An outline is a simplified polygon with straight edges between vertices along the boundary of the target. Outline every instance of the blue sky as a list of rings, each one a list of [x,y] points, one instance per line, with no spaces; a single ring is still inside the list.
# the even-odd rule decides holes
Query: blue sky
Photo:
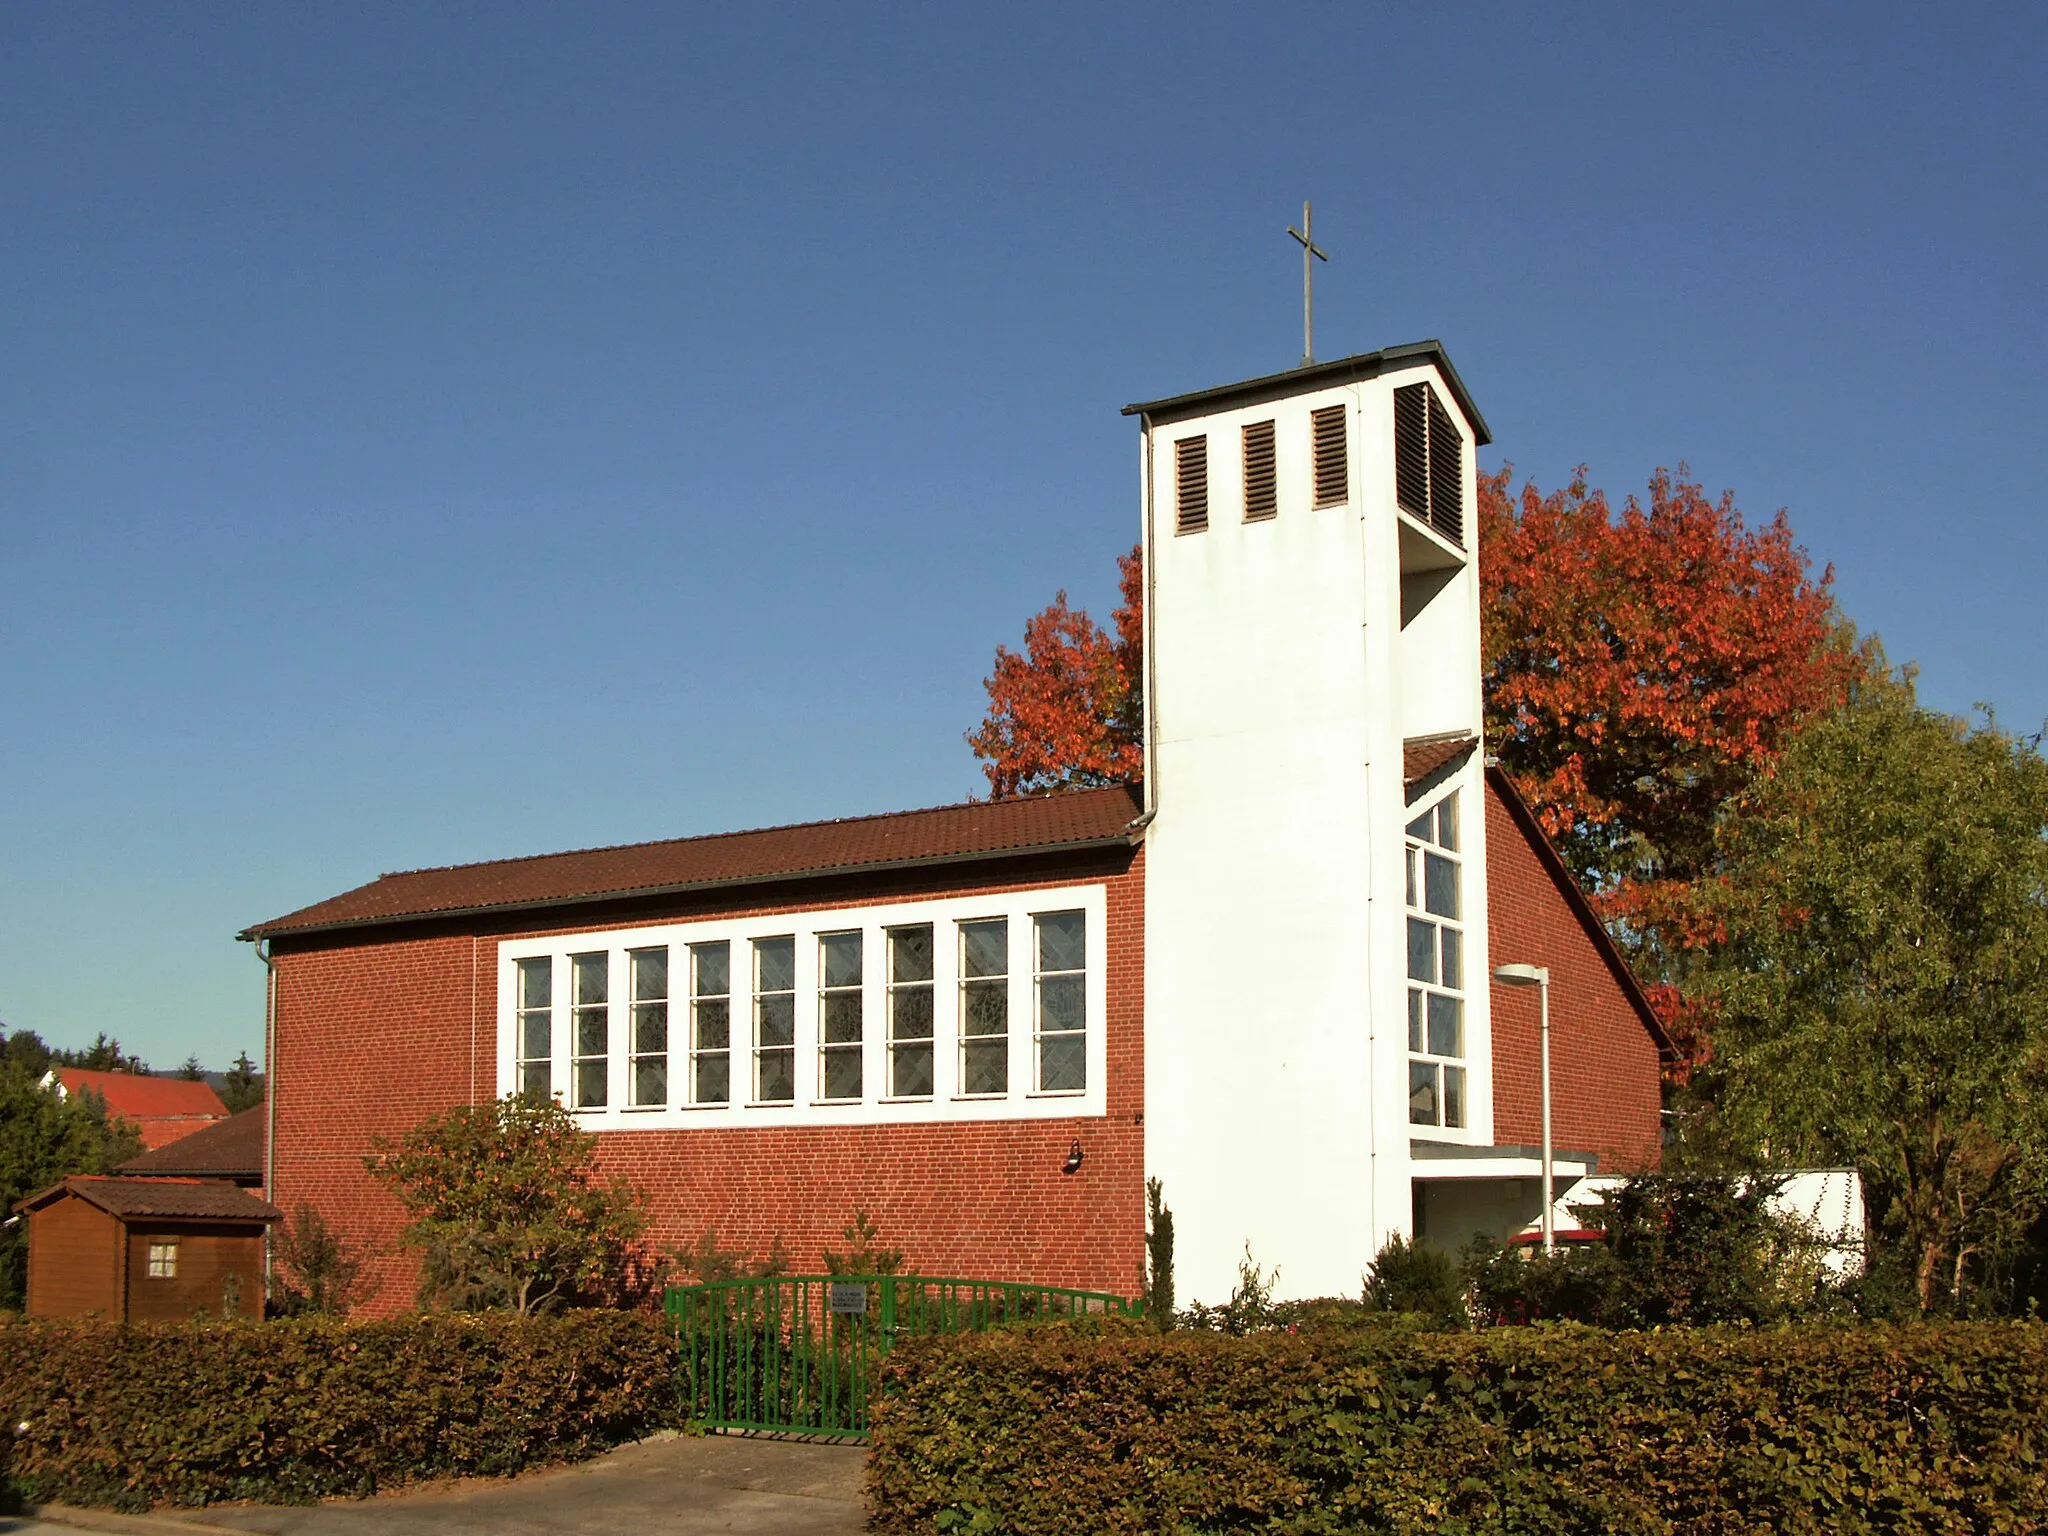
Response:
[[[1689,19],[1628,7],[1155,6],[107,5],[68,2],[0,8],[0,1020],[70,1044],[106,1029],[159,1064],[261,1050],[261,970],[235,931],[393,869],[955,801],[981,785],[966,745],[993,650],[1060,586],[1104,616],[1136,524],[1135,431],[1118,406],[1290,366],[1299,358],[1299,252],[1283,231],[1316,199],[1319,355],[1442,337],[1496,432],[1486,459],[1553,486],[1581,461],[1617,495],[1678,459],[1757,517],[1783,506],[1852,617],[1922,669],[1923,698],[2031,727],[2046,715],[2043,522],[2048,8],[1703,6]]]

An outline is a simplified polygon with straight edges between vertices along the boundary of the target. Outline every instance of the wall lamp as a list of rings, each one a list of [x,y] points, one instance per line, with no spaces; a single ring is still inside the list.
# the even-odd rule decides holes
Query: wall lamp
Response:
[[[1064,1175],[1073,1175],[1078,1171],[1082,1164],[1084,1157],[1082,1146],[1077,1137],[1072,1142],[1070,1149],[1062,1169]]]

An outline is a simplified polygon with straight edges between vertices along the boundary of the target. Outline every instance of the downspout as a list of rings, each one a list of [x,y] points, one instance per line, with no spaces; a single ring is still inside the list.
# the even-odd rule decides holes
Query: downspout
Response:
[[[265,1200],[274,1204],[275,1194],[276,1057],[276,977],[268,938],[258,938],[253,950],[266,969],[264,1085],[265,1101],[265,1134],[263,1171]],[[264,1294],[266,1303],[272,1292],[273,1225],[265,1224],[263,1259]]]
[[[1142,719],[1144,755],[1144,795],[1142,823],[1147,825],[1156,816],[1158,803],[1158,758],[1155,739],[1156,666],[1155,662],[1156,604],[1154,554],[1154,490],[1153,423],[1149,413],[1142,413],[1141,541],[1144,576],[1143,681],[1144,693]]]

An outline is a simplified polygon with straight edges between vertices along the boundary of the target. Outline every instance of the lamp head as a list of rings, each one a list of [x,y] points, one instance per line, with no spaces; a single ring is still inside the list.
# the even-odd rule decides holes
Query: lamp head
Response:
[[[1494,980],[1505,985],[1516,986],[1544,986],[1549,982],[1548,968],[1524,964],[1508,964],[1496,968],[1493,972]]]

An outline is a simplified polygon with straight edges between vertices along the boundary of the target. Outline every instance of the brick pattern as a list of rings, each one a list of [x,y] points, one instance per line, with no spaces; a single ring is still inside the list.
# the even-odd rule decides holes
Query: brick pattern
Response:
[[[779,1234],[800,1271],[813,1270],[859,1206],[916,1270],[1135,1293],[1143,1250],[1143,850],[1119,849],[1001,883],[985,871],[890,876],[809,898],[716,906],[706,897],[636,914],[636,920],[753,916],[980,892],[1005,893],[1101,879],[1106,887],[1106,1114],[1071,1119],[911,1125],[687,1128],[603,1133],[600,1163],[628,1175],[649,1194],[656,1244],[682,1247],[715,1227],[721,1248],[761,1254]],[[276,942],[277,1046],[268,1081],[276,1112],[274,1203],[287,1212],[309,1203],[352,1243],[373,1253],[371,1314],[388,1315],[410,1306],[417,1282],[416,1258],[396,1242],[403,1212],[363,1166],[374,1137],[395,1137],[428,1115],[493,1096],[496,1079],[496,945],[500,939],[592,931],[610,922],[559,926],[527,914],[525,927],[479,925],[383,936],[342,934]],[[1085,1155],[1076,1175],[1060,1171],[1075,1138]]]
[[[1599,1153],[1602,1173],[1633,1171],[1657,1165],[1660,1145],[1660,1079],[1657,1046],[1571,904],[1490,785],[1486,797],[1490,953],[1494,965],[1518,962],[1545,965],[1550,971],[1553,1138],[1557,1148]],[[1539,997],[1535,989],[1491,985],[1496,1143],[1536,1145],[1541,1134]]]

